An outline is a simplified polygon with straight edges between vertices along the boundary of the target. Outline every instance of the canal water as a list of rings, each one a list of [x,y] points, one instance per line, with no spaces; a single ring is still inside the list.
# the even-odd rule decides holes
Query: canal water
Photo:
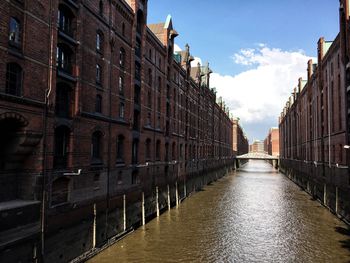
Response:
[[[166,212],[93,258],[88,262],[204,262],[350,262],[350,233],[347,226],[283,175],[279,173],[268,164],[262,161],[251,161],[240,170],[229,175],[210,185],[184,201],[179,207]]]

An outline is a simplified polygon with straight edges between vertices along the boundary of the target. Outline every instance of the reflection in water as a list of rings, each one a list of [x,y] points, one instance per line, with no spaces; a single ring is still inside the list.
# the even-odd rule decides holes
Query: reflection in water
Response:
[[[345,224],[341,222],[317,202],[311,200],[309,196],[268,164],[260,161],[251,161],[241,170],[232,174],[209,186],[202,191],[194,195],[179,206],[155,219],[92,259],[91,262],[350,262],[350,234]]]

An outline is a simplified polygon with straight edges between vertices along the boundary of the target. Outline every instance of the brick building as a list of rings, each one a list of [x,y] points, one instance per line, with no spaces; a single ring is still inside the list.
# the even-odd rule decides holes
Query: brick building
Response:
[[[318,42],[318,54],[317,63],[310,60],[307,67],[307,80],[299,79],[297,87],[287,102],[280,118],[280,146],[281,168],[293,179],[301,185],[309,192],[321,201],[338,215],[348,220],[350,219],[349,188],[349,152],[343,147],[349,144],[349,133],[348,102],[350,97],[348,89],[350,78],[345,76],[350,76],[349,56],[350,52],[349,11],[350,6],[348,0],[340,0],[340,32],[334,41],[326,41],[321,37]]]
[[[125,233],[168,206],[172,205],[204,183],[220,176],[232,162],[232,122],[223,103],[217,100],[215,91],[209,88],[211,71],[208,65],[191,68],[192,57],[188,45],[183,52],[174,53],[174,40],[178,34],[173,27],[170,15],[164,23],[147,26],[147,0],[112,1],[70,0],[6,0],[0,2],[0,128],[0,237],[0,262],[34,261],[37,257],[49,262],[65,262],[84,254],[94,251],[117,236]]]
[[[235,156],[239,156],[245,154],[249,152],[249,142],[247,137],[243,130],[243,129],[239,123],[239,119],[232,119],[233,127],[232,133],[233,137],[233,152]]]
[[[264,141],[264,151],[270,155],[277,156],[279,156],[279,129],[277,128],[271,128],[267,136]]]
[[[264,152],[264,142],[259,140],[255,140],[249,147],[249,152],[262,152],[260,153]]]

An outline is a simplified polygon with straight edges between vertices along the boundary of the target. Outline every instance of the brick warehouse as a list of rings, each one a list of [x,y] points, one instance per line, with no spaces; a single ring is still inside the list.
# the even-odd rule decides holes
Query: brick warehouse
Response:
[[[239,119],[233,119],[233,151],[235,156],[239,156],[245,154],[249,152],[249,142],[247,137],[242,127],[239,122]]]
[[[174,55],[174,40],[178,34],[174,29],[170,15],[163,24],[147,25],[147,0],[114,1],[70,0],[5,0],[0,2],[0,167],[0,262],[66,262],[95,252],[129,230],[177,203],[191,192],[224,174],[232,163],[232,123],[224,103],[216,97],[216,91],[209,88],[211,70],[208,65],[191,67],[192,58],[189,46]]]
[[[348,221],[350,220],[349,186],[350,182],[349,173],[349,132],[350,66],[349,60],[350,50],[349,12],[350,6],[349,0],[340,0],[340,32],[334,41],[325,41],[322,37],[318,42],[318,60],[317,64],[310,60],[307,67],[307,80],[299,79],[298,85],[289,99],[281,115],[279,127],[280,133],[280,146],[281,168],[285,173],[340,217]]]
[[[270,155],[277,156],[279,156],[279,129],[275,127],[271,127],[269,131],[267,136],[264,141],[264,151]]]

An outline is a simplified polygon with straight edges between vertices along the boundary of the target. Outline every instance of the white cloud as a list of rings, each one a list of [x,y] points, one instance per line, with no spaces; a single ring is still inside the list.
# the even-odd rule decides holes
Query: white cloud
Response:
[[[243,49],[238,53],[233,56],[234,63],[251,67],[246,71],[234,76],[215,73],[211,74],[211,86],[216,88],[218,92],[218,96],[222,96],[230,108],[233,115],[240,118],[246,124],[260,123],[266,121],[277,120],[279,115],[283,108],[287,99],[290,95],[294,86],[296,86],[299,77],[306,78],[307,61],[311,58],[305,55],[303,51],[285,51],[275,48],[270,48],[263,44],[259,44],[257,49]]]
[[[181,47],[176,44],[174,44],[174,52],[178,52],[183,50],[180,48]]]

